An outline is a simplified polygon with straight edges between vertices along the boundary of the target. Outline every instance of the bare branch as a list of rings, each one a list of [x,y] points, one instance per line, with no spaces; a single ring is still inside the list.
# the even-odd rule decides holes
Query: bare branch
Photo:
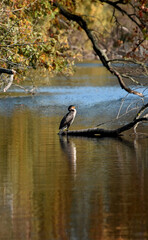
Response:
[[[66,135],[65,134],[73,136],[77,136],[94,137],[98,137],[96,136],[103,137],[117,137],[121,136],[121,133],[130,129],[136,125],[138,123],[144,121],[148,121],[148,116],[145,117],[137,119],[135,119],[131,122],[117,129],[113,130],[109,130],[97,128],[93,128],[77,130],[73,131],[63,132],[62,135]]]
[[[120,72],[125,72],[120,74],[123,78],[127,78],[130,79],[130,80],[138,85],[143,86],[147,84],[143,84],[136,80],[136,79],[138,76],[136,71],[134,70],[137,70],[139,72],[140,76],[148,76],[148,69],[145,63],[143,62],[141,62],[135,59],[128,58],[124,59],[113,59],[108,61],[116,64],[120,62],[124,64],[125,64],[125,67],[128,63],[128,67],[126,67],[126,73],[123,68],[121,69],[120,67]],[[128,73],[127,69],[130,69],[130,65],[129,65],[130,63],[135,64],[135,66],[132,71],[131,73],[131,71]],[[119,67],[118,68],[119,70]]]
[[[6,92],[11,86],[13,82],[14,75],[12,75],[14,74],[10,75],[10,79],[7,85],[3,90],[3,92]]]
[[[140,118],[140,117],[148,107],[148,103],[146,104],[144,104],[138,112],[134,119],[134,120]]]
[[[134,119],[134,120],[139,119],[140,119],[140,117],[148,107],[148,102],[147,104],[143,105],[139,111],[138,112]],[[134,133],[137,134],[136,130],[140,122],[137,122],[134,127]],[[143,115],[145,116],[143,117],[148,119],[148,114],[145,114],[147,115]]]
[[[5,86],[5,89],[4,87],[3,92],[6,92],[11,86],[13,82],[14,74],[17,72],[15,70],[11,69],[0,68],[0,74],[5,73],[9,75],[10,75],[10,76],[7,86]]]
[[[130,79],[130,80],[138,85],[143,86],[143,84],[142,84],[137,81],[132,77],[126,74],[121,74],[122,77]]]
[[[142,28],[144,28],[144,23],[140,21],[141,20],[137,17],[138,16],[134,14],[135,17],[138,18],[138,21],[134,19],[136,18],[133,17],[133,14],[130,14],[118,5],[118,4],[123,4],[123,2],[121,3],[121,1],[111,2],[113,1],[107,0],[99,0],[100,2],[109,4],[111,6],[118,10],[118,11],[122,13],[122,15],[126,15],[130,20],[136,24],[141,31],[142,31]],[[142,23],[143,27],[141,25]]]

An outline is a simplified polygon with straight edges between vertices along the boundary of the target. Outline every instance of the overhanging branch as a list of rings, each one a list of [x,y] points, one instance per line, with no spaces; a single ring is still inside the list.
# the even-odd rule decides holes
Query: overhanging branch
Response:
[[[112,66],[111,68],[110,62],[106,55],[97,45],[91,30],[88,27],[86,22],[81,16],[74,14],[71,13],[64,8],[56,1],[54,1],[54,5],[59,8],[61,14],[69,20],[71,20],[77,22],[81,28],[85,31],[88,37],[92,43],[93,47],[94,50],[99,57],[102,63],[110,72],[112,74],[116,76],[121,87],[123,89],[129,93],[135,94],[141,97],[143,97],[143,94],[129,88],[129,86],[128,88],[124,82],[122,77],[118,71],[116,71]]]

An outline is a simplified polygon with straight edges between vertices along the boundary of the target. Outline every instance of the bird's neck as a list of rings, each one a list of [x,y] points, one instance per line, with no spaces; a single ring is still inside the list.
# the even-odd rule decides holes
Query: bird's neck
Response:
[[[76,109],[73,109],[68,112],[76,112]]]

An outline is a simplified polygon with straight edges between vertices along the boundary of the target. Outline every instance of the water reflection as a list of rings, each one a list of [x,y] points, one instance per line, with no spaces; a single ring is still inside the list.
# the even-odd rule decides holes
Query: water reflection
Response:
[[[0,226],[1,239],[32,239],[30,240],[51,239],[55,240],[64,239],[86,239],[90,240],[107,239],[147,239],[148,219],[148,146],[147,138],[134,139],[130,138],[112,139],[71,138],[57,136],[59,122],[62,116],[44,115],[37,111],[33,112],[26,108],[17,106],[13,111],[13,113],[8,115],[0,115],[0,211],[2,218]]]
[[[59,136],[61,147],[63,151],[67,156],[68,161],[73,174],[74,174],[75,177],[76,175],[76,169],[77,165],[76,167],[77,161],[76,163],[77,159],[77,157],[76,153],[77,155],[76,147],[75,143],[66,135],[65,136],[59,135]]]

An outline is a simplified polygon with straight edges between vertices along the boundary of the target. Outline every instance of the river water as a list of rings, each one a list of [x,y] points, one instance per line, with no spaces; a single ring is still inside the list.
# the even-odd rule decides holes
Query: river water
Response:
[[[118,84],[100,64],[94,63],[82,63],[77,65],[76,72],[72,78],[57,77],[49,80],[48,76],[43,77],[46,84],[40,84],[34,96],[25,95],[18,89],[12,89],[7,97],[2,96],[0,100],[0,240],[93,240],[136,239],[143,240],[148,239],[148,141],[147,134],[148,126],[145,122],[139,126],[137,131],[143,133],[136,138],[131,129],[123,137],[118,139],[106,138],[61,137],[57,134],[60,120],[67,111],[68,105],[75,104],[77,109],[77,115],[71,129],[78,129],[92,127],[103,122],[108,122],[100,127],[115,128],[131,120],[136,113],[138,107],[142,103],[141,99],[133,95],[126,96],[125,90],[121,90]],[[115,120],[117,116],[125,113],[125,111],[130,111],[127,115]],[[39,79],[38,74],[31,76]]]

